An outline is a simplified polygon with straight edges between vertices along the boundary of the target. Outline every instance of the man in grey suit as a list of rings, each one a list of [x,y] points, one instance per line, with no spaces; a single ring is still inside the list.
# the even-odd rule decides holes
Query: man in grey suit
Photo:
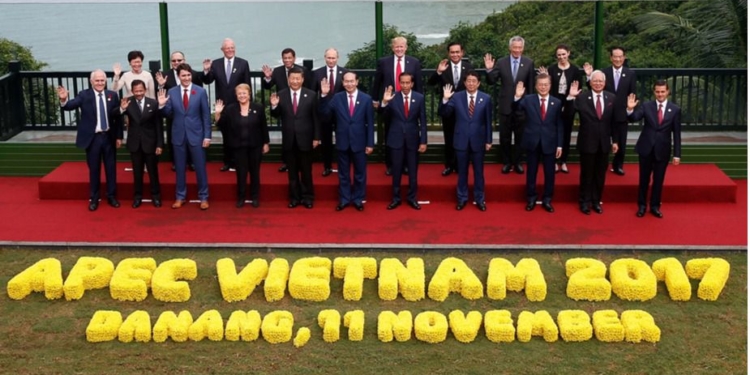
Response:
[[[502,173],[506,174],[513,170],[520,174],[524,171],[522,165],[522,150],[521,146],[524,129],[523,124],[513,115],[512,106],[516,86],[519,82],[523,82],[525,89],[524,95],[531,93],[535,73],[533,60],[523,55],[525,40],[519,36],[513,36],[509,42],[510,55],[495,61],[491,54],[486,54],[484,59],[488,83],[493,84],[500,82],[500,93],[498,101],[499,117],[500,148],[503,165]],[[512,142],[515,147],[511,147]]]

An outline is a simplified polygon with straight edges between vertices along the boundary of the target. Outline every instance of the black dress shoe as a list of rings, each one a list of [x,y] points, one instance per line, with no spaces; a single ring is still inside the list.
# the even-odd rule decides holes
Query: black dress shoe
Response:
[[[543,201],[542,206],[546,211],[550,213],[554,213],[555,210],[554,209],[550,202],[546,202],[545,204]]]
[[[243,207],[245,203],[245,200],[243,199],[238,199],[236,203],[236,207],[239,208]]]
[[[159,208],[162,206],[162,203],[160,199],[159,198],[155,198],[151,200],[154,207]]]
[[[338,204],[335,209],[337,210],[335,211],[341,211],[347,207],[349,205],[347,204]]]
[[[485,202],[480,202],[482,203],[476,203],[476,207],[481,211],[483,212],[487,210],[487,208]]]
[[[227,164],[223,165],[220,169],[220,172],[224,172],[229,171],[229,165],[225,165]]]
[[[522,174],[524,173],[524,169],[522,165],[520,164],[516,164],[514,167],[515,172],[518,174]]]
[[[323,177],[327,177],[328,176],[332,173],[332,169],[328,168],[324,169],[324,170],[322,174]]]
[[[526,203],[526,211],[534,211],[534,208],[536,208],[536,202],[528,202],[530,203]]]
[[[94,201],[90,201],[88,207],[89,211],[94,211],[98,209],[98,200]]]
[[[188,170],[191,171],[195,171],[195,165],[193,164],[189,164],[188,166]]]
[[[408,174],[409,172],[409,171],[408,167],[404,167],[402,171],[403,171],[403,174]]]
[[[387,207],[388,210],[392,210],[396,208],[401,205],[401,202],[399,201],[391,201]]]
[[[364,209],[364,207],[362,203],[355,203],[354,206],[358,211],[363,211]]]
[[[173,164],[172,163],[171,169],[173,172],[176,171],[176,166]]]
[[[636,216],[640,218],[644,216],[646,211],[646,206],[639,206],[637,213],[636,211]]]
[[[590,215],[591,212],[588,206],[589,205],[582,205],[580,206],[580,210],[583,214],[587,215]]]
[[[421,205],[416,201],[409,201],[408,203],[413,209],[417,210],[421,210]]]
[[[602,214],[603,213],[603,209],[601,205],[597,203],[596,203],[592,205],[592,210],[598,214]]]
[[[303,204],[306,209],[312,209],[313,207],[313,203],[308,201],[309,202],[304,202]]]
[[[618,175],[622,176],[626,175],[625,174],[624,170],[620,167],[621,168],[615,168],[611,169],[611,171]]]
[[[465,206],[466,206],[466,202],[458,202],[456,208],[456,210],[460,211],[461,209],[462,211]]]
[[[142,203],[142,200],[140,199],[134,199],[133,203],[132,204],[132,208],[135,208],[133,209],[140,207]]]
[[[287,172],[288,170],[288,168],[286,164],[282,164],[280,168],[279,166],[278,172]]]
[[[663,218],[663,214],[661,212],[659,208],[654,208],[653,206],[650,210],[651,214],[656,217],[659,218]]]
[[[390,176],[392,175],[392,171],[390,167],[387,167],[385,173],[386,176]]]
[[[110,197],[107,199],[108,203],[111,207],[118,208],[120,207],[120,203],[119,202],[116,198],[112,197]]]
[[[446,176],[450,175],[453,171],[452,168],[446,168],[441,172],[442,176]]]
[[[252,207],[257,208],[259,207],[259,200],[257,199],[253,199],[251,203]]]
[[[296,201],[290,201],[289,205],[288,203],[288,208],[294,208],[298,206],[298,202]]]
[[[501,171],[502,174],[507,174],[511,172],[513,168],[513,166],[509,164],[505,164],[507,165],[504,165]]]

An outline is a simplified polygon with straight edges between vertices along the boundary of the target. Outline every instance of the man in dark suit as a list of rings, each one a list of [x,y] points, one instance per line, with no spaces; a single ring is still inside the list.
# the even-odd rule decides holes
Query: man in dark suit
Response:
[[[288,208],[294,208],[300,203],[310,210],[313,206],[314,194],[312,170],[313,149],[320,144],[320,124],[318,118],[318,102],[317,95],[313,90],[303,87],[304,73],[301,69],[294,67],[289,72],[288,79],[289,87],[271,95],[270,99],[271,109],[271,115],[281,119],[282,131],[282,151],[288,167],[289,199]]]
[[[467,73],[464,82],[466,90],[453,93],[452,85],[445,85],[443,89],[443,98],[439,105],[438,112],[440,116],[449,116],[455,113],[456,123],[453,145],[456,151],[458,171],[457,198],[456,210],[463,210],[468,200],[468,168],[470,161],[473,167],[474,181],[474,202],[479,210],[486,211],[486,205],[484,191],[484,180],[483,169],[485,153],[491,149],[492,143],[492,104],[491,97],[487,94],[478,90],[480,84],[477,72],[472,71]]]
[[[217,100],[222,100],[225,106],[237,102],[235,91],[236,86],[242,83],[248,84],[252,88],[249,65],[246,60],[235,56],[236,47],[232,39],[227,38],[223,41],[221,49],[224,55],[223,57],[215,60],[205,59],[203,62],[203,83],[208,84],[215,82],[215,95]],[[224,172],[235,167],[232,152],[228,146],[226,141],[222,141],[222,145],[224,165],[219,170]],[[228,135],[225,129],[220,129],[222,134],[222,138],[226,139]]]
[[[324,57],[326,65],[318,69],[313,72],[313,82],[317,94],[321,92],[320,84],[323,79],[327,79],[329,87],[329,95],[333,95],[344,90],[342,82],[343,76],[349,70],[337,65],[339,56],[338,51],[334,48],[330,48],[325,51]],[[323,177],[329,176],[332,172],[333,148],[333,131],[335,123],[332,121],[321,119],[321,142],[320,146],[324,169],[322,173]]]
[[[623,167],[627,145],[627,127],[628,123],[627,114],[627,99],[629,95],[636,93],[636,86],[637,80],[635,72],[625,65],[626,57],[624,47],[616,46],[609,49],[612,66],[602,70],[605,76],[606,84],[604,90],[613,93],[615,97],[614,108],[615,112],[613,118],[615,130],[618,134],[618,151],[616,151],[612,162],[612,167],[611,171],[621,176],[625,174]],[[592,67],[588,63],[583,65],[586,73],[590,80]]]
[[[393,38],[391,46],[394,55],[380,58],[377,62],[373,86],[372,85],[371,95],[374,101],[373,104],[376,109],[379,105],[378,99],[383,97],[386,87],[393,86],[397,91],[401,91],[399,80],[401,73],[410,73],[414,78],[414,84],[412,90],[422,94],[424,93],[422,84],[421,63],[416,57],[405,55],[408,47],[406,38],[400,36]],[[392,169],[392,161],[389,153],[386,153],[386,175],[391,175]],[[388,134],[390,126],[389,121],[384,121],[384,134]]]
[[[428,83],[432,85],[439,84],[438,91],[448,84],[452,85],[455,92],[466,90],[463,82],[465,78],[466,72],[474,70],[472,64],[467,60],[463,61],[464,51],[462,45],[456,42],[450,42],[447,47],[449,59],[445,59],[440,62],[436,70],[429,79]],[[455,126],[455,116],[442,117],[442,128],[444,139],[444,144],[445,168],[442,172],[443,177],[457,171],[455,150],[453,148],[453,137]]]
[[[392,182],[393,198],[387,209],[391,210],[396,208],[401,204],[400,187],[404,161],[408,169],[409,189],[407,196],[407,203],[415,210],[421,209],[416,197],[417,191],[418,153],[425,153],[427,146],[427,132],[426,115],[424,95],[412,90],[413,76],[408,73],[402,73],[399,80],[401,92],[393,93],[393,87],[386,88],[380,107],[384,114],[386,120],[391,123],[390,129],[387,135],[388,152],[390,153],[393,164],[393,177]]]
[[[516,119],[512,110],[512,104],[516,86],[519,82],[523,82],[526,89],[524,95],[530,93],[535,73],[533,60],[523,55],[525,40],[519,36],[513,36],[509,42],[510,55],[495,61],[490,53],[486,54],[484,60],[487,71],[487,80],[489,84],[494,84],[499,81],[501,86],[498,102],[499,116],[500,148],[503,166],[502,173],[506,174],[513,170],[520,174],[523,174],[522,159],[522,146],[523,124]],[[513,142],[515,147],[510,146]]]
[[[323,116],[331,116],[335,119],[336,127],[336,142],[339,183],[339,203],[336,207],[336,211],[341,211],[352,203],[359,212],[364,210],[363,201],[365,197],[366,175],[366,156],[372,153],[374,146],[374,110],[371,104],[373,99],[367,94],[358,90],[358,81],[356,73],[350,71],[343,75],[343,84],[345,91],[332,95],[328,95],[329,86],[326,78],[321,84],[321,97],[320,108]],[[350,176],[350,169],[353,165],[354,177],[353,184]]]
[[[574,100],[574,106],[579,115],[580,122],[576,145],[579,152],[581,169],[580,176],[579,208],[582,213],[589,215],[592,208],[598,214],[604,213],[601,204],[606,175],[609,151],[617,152],[619,135],[614,126],[615,95],[610,92],[604,90],[606,80],[603,72],[596,70],[591,75],[590,85],[591,91],[581,93],[577,80],[572,83],[567,100]]]
[[[184,54],[180,51],[174,51],[170,56],[171,69],[166,72],[157,72],[155,75],[158,86],[156,91],[163,89],[168,91],[173,87],[180,85],[179,75],[178,74],[176,68],[181,63],[186,62]],[[170,151],[169,156],[173,171],[175,170],[174,157],[174,151],[171,140],[172,119],[168,118],[166,120],[166,138],[165,143],[169,148]],[[202,77],[204,73],[193,70],[192,73],[192,80],[193,84],[198,86],[203,87]],[[188,153],[187,164],[191,172],[195,169]]]
[[[159,113],[157,101],[145,96],[146,86],[142,80],[134,80],[131,85],[132,97],[121,99],[120,112],[128,118],[128,130],[127,147],[131,154],[134,182],[134,199],[131,207],[137,208],[141,205],[143,194],[143,175],[144,163],[147,168],[153,206],[158,208],[162,205],[161,200],[158,167],[158,155],[162,154],[164,138],[162,119]]]
[[[181,84],[169,90],[169,96],[164,90],[160,90],[158,97],[159,107],[164,115],[173,117],[172,139],[174,139],[176,171],[176,199],[172,206],[173,210],[180,208],[185,204],[187,192],[185,166],[187,153],[190,153],[195,164],[197,184],[201,210],[209,209],[208,196],[208,184],[206,166],[206,159],[204,149],[210,147],[211,137],[211,131],[210,112],[207,93],[203,88],[192,84],[192,70],[189,64],[183,63],[177,67]]]
[[[314,85],[310,83],[313,79],[309,79],[307,69],[303,66],[296,64],[296,52],[291,48],[286,48],[281,52],[282,60],[282,65],[272,69],[267,65],[262,65],[262,70],[264,74],[264,78],[261,82],[263,89],[270,90],[275,86],[277,92],[289,88],[288,76],[291,68],[297,68],[303,70],[303,76],[305,79],[305,88],[314,89]],[[280,172],[286,172],[288,168],[287,163],[282,153],[282,166],[277,170]]]
[[[531,94],[524,96],[525,88],[522,82],[517,83],[514,106],[518,111],[518,120],[524,122],[524,132],[521,147],[526,150],[527,158],[527,176],[526,180],[527,200],[526,211],[531,211],[535,208],[537,195],[536,188],[536,180],[539,163],[541,158],[544,174],[544,191],[542,199],[542,206],[548,213],[553,213],[554,209],[551,203],[554,188],[555,176],[555,159],[561,158],[562,152],[564,127],[562,117],[563,103],[559,99],[549,95],[551,87],[551,77],[543,72],[536,77],[536,94]]]
[[[69,92],[61,86],[56,89],[62,110],[81,109],[81,118],[77,126],[76,147],[86,149],[86,158],[89,171],[89,211],[97,211],[100,195],[100,177],[101,163],[103,162],[106,176],[107,192],[107,201],[110,206],[117,208],[121,205],[116,197],[116,148],[120,148],[123,136],[122,118],[118,110],[119,100],[117,93],[106,89],[106,75],[101,69],[91,72],[90,79],[91,88],[79,92],[74,99],[68,100]]]
[[[634,150],[639,154],[639,184],[637,217],[643,217],[646,210],[646,200],[649,184],[653,175],[653,183],[651,192],[650,207],[651,214],[659,218],[664,217],[660,210],[662,189],[671,151],[672,141],[674,145],[674,156],[671,162],[676,166],[680,164],[681,150],[681,110],[679,106],[668,101],[670,91],[666,80],[657,80],[653,87],[655,100],[647,102],[636,109],[638,102],[633,93],[628,97],[627,112],[630,120],[637,121],[644,119],[644,125]]]

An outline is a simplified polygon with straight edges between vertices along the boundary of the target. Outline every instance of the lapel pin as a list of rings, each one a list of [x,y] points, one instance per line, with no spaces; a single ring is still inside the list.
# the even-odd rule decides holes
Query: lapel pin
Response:
[[[232,73],[236,73],[236,68],[233,68]]]
[[[307,97],[307,94],[303,94],[304,97]]]
[[[622,72],[621,77],[625,77],[626,75],[627,74],[623,73]]]
[[[667,109],[667,112],[671,112],[671,109]]]
[[[254,113],[257,113],[256,110],[251,111]]]
[[[550,102],[549,105],[552,106],[556,103],[553,102]]]
[[[361,103],[358,101],[357,100],[356,105],[359,105]]]

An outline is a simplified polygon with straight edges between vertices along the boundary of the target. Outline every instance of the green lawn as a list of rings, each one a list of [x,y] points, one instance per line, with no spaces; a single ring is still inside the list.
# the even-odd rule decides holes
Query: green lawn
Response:
[[[80,256],[101,256],[116,262],[128,257],[153,257],[158,262],[178,258],[191,258],[198,264],[198,277],[190,283],[192,298],[185,303],[157,302],[151,294],[144,302],[121,302],[111,299],[108,289],[89,291],[78,301],[46,300],[42,293],[34,293],[19,301],[11,300],[6,291],[0,298],[0,374],[231,374],[238,373],[266,374],[486,374],[490,373],[531,374],[744,374],[747,368],[747,252],[639,252],[549,251],[462,252],[426,251],[328,252],[295,250],[266,252],[260,251],[173,250],[25,249],[0,249],[0,282],[7,287],[9,279],[41,259],[55,257],[61,261],[64,278]],[[340,257],[365,256],[377,259],[397,258],[404,262],[411,257],[424,258],[426,285],[443,259],[453,256],[464,260],[486,286],[489,261],[495,257],[505,258],[515,264],[523,258],[535,258],[540,264],[548,287],[546,300],[531,303],[523,293],[509,292],[505,300],[493,301],[486,297],[472,302],[452,293],[445,302],[431,301],[409,302],[400,297],[395,301],[381,301],[378,297],[377,280],[365,280],[363,298],[356,302],[343,300],[343,280],[331,278],[331,297],[323,302],[294,301],[288,294],[280,301],[271,303],[264,300],[261,284],[246,301],[229,303],[222,300],[215,268],[217,259],[231,257],[240,268],[255,258],[295,260],[307,256]],[[650,313],[661,330],[661,341],[657,343],[603,343],[593,339],[584,343],[546,342],[540,337],[533,337],[530,342],[492,343],[486,338],[482,327],[474,343],[460,343],[449,333],[446,341],[438,344],[428,344],[412,338],[406,342],[381,343],[377,337],[377,317],[380,312],[408,310],[415,316],[422,311],[433,310],[446,314],[455,309],[482,312],[500,309],[510,310],[514,323],[522,311],[548,310],[554,319],[560,310],[577,309],[588,311],[641,309]],[[234,310],[258,310],[262,316],[274,310],[288,310],[295,315],[295,332],[301,327],[309,327],[313,335],[305,347],[295,348],[291,342],[272,345],[260,338],[253,342],[208,341],[177,343],[123,343],[116,341],[94,344],[86,342],[85,329],[96,310],[117,310],[125,316],[136,310],[148,311],[153,326],[161,312],[189,310],[195,320],[203,311],[217,309],[226,322]],[[607,302],[578,302],[566,297],[565,261],[575,257],[594,257],[609,265],[613,260],[632,257],[643,260],[650,265],[657,259],[675,256],[684,265],[691,258],[720,257],[732,264],[729,279],[717,302],[697,299],[698,280],[691,280],[693,291],[691,301],[675,302],[670,299],[664,283],[659,282],[657,296],[648,302],[628,302],[614,296]],[[346,328],[341,327],[341,339],[335,343],[324,343],[317,321],[318,311],[336,308],[342,315],[347,311],[360,309],[365,311],[364,341],[348,342]]]

